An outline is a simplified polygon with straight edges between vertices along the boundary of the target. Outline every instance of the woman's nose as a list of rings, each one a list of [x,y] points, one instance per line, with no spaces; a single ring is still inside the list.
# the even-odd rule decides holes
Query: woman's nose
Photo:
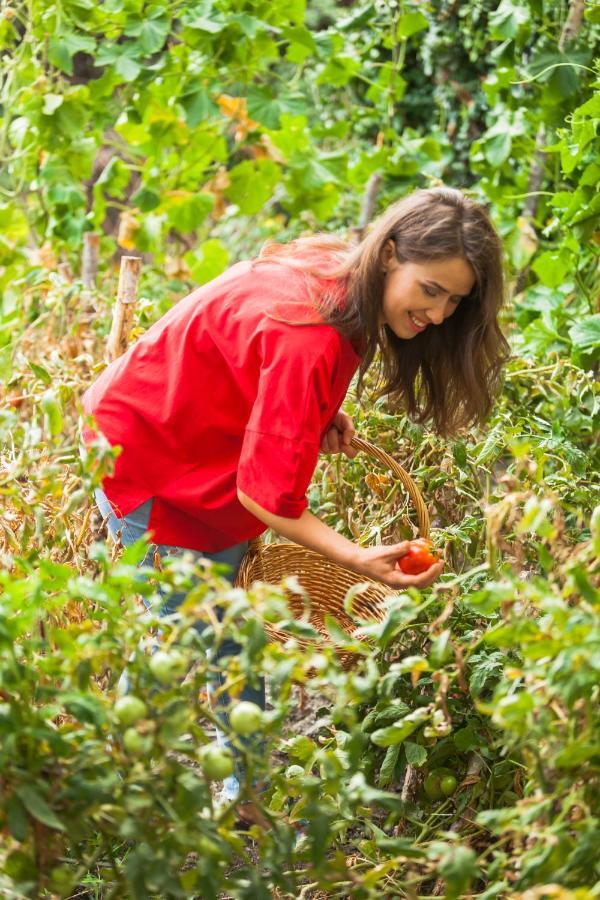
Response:
[[[443,307],[432,309],[427,311],[428,318],[432,324],[439,325],[444,321],[445,315],[445,308]]]
[[[449,299],[448,299],[427,310],[427,315],[431,323],[437,325],[441,324],[447,316],[447,312],[449,305]]]

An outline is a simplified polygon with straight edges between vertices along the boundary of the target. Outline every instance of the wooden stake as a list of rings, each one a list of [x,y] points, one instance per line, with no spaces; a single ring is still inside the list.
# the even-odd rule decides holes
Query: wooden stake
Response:
[[[58,263],[57,272],[60,277],[63,281],[68,283],[73,280],[73,274],[70,265],[68,261],[65,261]]]
[[[355,242],[358,243],[362,240],[366,233],[367,227],[371,221],[375,208],[377,196],[383,178],[379,172],[374,172],[370,177],[364,193],[359,222],[357,226],[353,226],[351,230],[353,234]]]
[[[137,286],[141,268],[142,258],[127,256],[121,258],[121,264],[118,290],[113,315],[111,330],[108,339],[105,360],[111,362],[127,350],[128,339],[134,312],[134,308],[137,298]]]
[[[82,273],[82,280],[85,288],[89,290],[95,288],[98,264],[100,235],[90,232],[85,232],[83,236]]]
[[[569,11],[558,43],[559,52],[564,52],[566,44],[574,40],[578,33],[582,24],[585,7],[585,0],[571,0],[569,7]]]

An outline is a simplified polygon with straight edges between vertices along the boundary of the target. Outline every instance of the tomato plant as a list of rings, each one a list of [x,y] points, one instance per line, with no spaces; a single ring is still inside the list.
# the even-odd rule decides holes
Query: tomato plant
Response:
[[[14,0],[0,20],[3,57],[0,207],[0,707],[0,892],[19,897],[298,896],[312,883],[336,895],[491,896],[593,892],[598,878],[598,556],[600,552],[598,470],[598,282],[597,11],[589,4],[467,0],[462,4],[288,2],[177,4],[59,4],[42,0],[33,16],[22,0]],[[432,591],[396,594],[380,622],[355,622],[365,634],[354,670],[345,672],[329,645],[303,651],[308,626],[289,615],[279,586],[232,592],[208,569],[173,560],[141,581],[138,569],[147,548],[105,547],[102,524],[87,499],[114,464],[114,451],[101,442],[78,457],[78,399],[102,364],[116,283],[115,258],[124,251],[145,257],[136,329],[146,329],[185,294],[274,239],[322,230],[344,235],[357,224],[367,193],[376,213],[414,187],[442,184],[461,187],[486,204],[503,237],[511,298],[500,314],[513,354],[486,425],[444,439],[407,417],[397,397],[378,397],[375,369],[366,375],[367,394],[344,400],[360,434],[408,465],[429,509],[435,544],[446,549],[447,569]],[[359,456],[352,463],[321,459],[307,498],[314,513],[355,542],[391,542],[412,538],[416,521],[402,488]],[[230,640],[244,648],[228,665],[222,691],[234,699],[260,676],[270,680],[269,714],[232,702],[229,723],[206,700],[216,647]],[[270,821],[249,850],[237,826],[235,804],[216,804],[221,780],[236,770],[242,792]],[[90,228],[101,236],[97,288],[83,283],[82,240]],[[166,593],[187,591],[180,623],[159,618]],[[266,625],[281,622],[289,639],[284,648],[270,642]],[[217,725],[236,749],[240,764],[213,740]],[[130,693],[120,698],[117,683],[126,665]],[[151,656],[148,631],[160,632],[160,650]],[[330,621],[332,640],[346,640]],[[307,822],[300,842],[293,826]]]

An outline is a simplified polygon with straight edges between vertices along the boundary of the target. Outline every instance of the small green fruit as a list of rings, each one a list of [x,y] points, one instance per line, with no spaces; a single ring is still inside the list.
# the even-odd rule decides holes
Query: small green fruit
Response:
[[[423,785],[426,796],[432,800],[439,800],[443,797],[440,780],[439,776],[431,772],[426,778]]]
[[[123,746],[128,753],[138,756],[150,751],[152,744],[152,738],[144,737],[135,727],[130,727],[123,733]]]
[[[236,733],[242,736],[248,736],[257,732],[262,724],[263,717],[263,713],[259,706],[249,701],[241,701],[232,710],[230,714],[230,722],[231,726]]]
[[[131,695],[125,695],[117,700],[115,704],[114,711],[117,718],[120,723],[127,726],[133,724],[147,716],[147,708],[145,703],[138,697]]]
[[[199,759],[202,770],[207,779],[212,780],[221,780],[232,775],[234,771],[234,763],[232,753],[226,748],[222,748],[215,744],[210,744],[201,748],[199,752]]]
[[[176,651],[167,651],[159,650],[152,655],[149,664],[150,670],[157,680],[163,684],[167,684],[173,681],[177,677],[185,674],[186,661],[184,656],[180,653]]]
[[[440,784],[441,791],[443,795],[447,797],[451,796],[455,792],[457,785],[457,779],[451,775],[447,775],[441,779]]]

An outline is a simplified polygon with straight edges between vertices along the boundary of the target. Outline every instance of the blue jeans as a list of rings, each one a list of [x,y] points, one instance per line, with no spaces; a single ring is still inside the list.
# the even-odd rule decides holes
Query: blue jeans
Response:
[[[120,539],[123,546],[130,546],[147,533],[153,499],[150,499],[123,517],[118,517],[113,510],[104,492],[100,489],[95,490],[95,501],[113,539]],[[151,544],[142,565],[151,565],[156,550],[162,559],[188,553],[196,560],[203,558],[229,565],[232,569],[224,577],[233,584],[237,575],[240,564],[248,546],[248,542],[243,542],[221,551],[210,553],[205,553],[176,546]],[[265,679],[261,679],[257,689],[246,684],[240,695],[240,699],[252,701],[265,710]],[[222,659],[239,655],[241,647],[231,639],[226,639],[221,644],[215,660],[217,664]],[[187,594],[183,592],[171,595],[160,611],[162,616],[172,614],[185,599]],[[239,780],[233,776],[224,781],[224,798],[233,799],[239,791]],[[217,702],[218,707],[223,707],[220,711],[220,719],[227,723],[226,707],[230,701],[225,693],[221,693]],[[124,671],[120,681],[120,687],[126,691],[130,687]],[[217,729],[217,742],[223,746],[227,743],[222,733]],[[223,668],[219,668],[217,686],[222,686],[224,679]],[[201,632],[205,626],[203,622],[194,626]],[[209,696],[211,692],[208,684]]]

